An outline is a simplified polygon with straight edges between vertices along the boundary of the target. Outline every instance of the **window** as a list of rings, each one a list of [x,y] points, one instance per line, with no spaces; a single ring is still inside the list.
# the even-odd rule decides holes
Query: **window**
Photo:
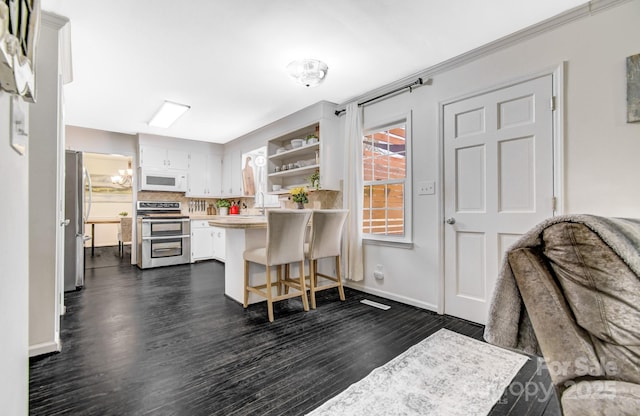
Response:
[[[410,198],[411,190],[409,178],[410,167],[408,150],[409,138],[407,132],[407,119],[403,121],[368,131],[363,138],[362,154],[363,166],[363,203],[362,208],[363,218],[362,231],[365,238],[371,239],[406,242],[411,240],[407,206],[410,207]]]

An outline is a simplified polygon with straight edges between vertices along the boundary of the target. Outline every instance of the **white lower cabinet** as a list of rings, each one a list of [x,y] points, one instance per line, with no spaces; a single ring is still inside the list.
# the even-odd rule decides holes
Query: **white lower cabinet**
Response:
[[[226,258],[226,246],[225,229],[220,227],[211,227],[213,234],[214,258],[220,261],[224,262]]]
[[[214,253],[213,236],[213,232],[207,221],[197,220],[191,220],[191,263],[199,260],[212,259]]]
[[[201,260],[216,259],[221,261],[225,261],[225,231],[223,228],[210,226],[207,220],[191,220],[191,263]]]

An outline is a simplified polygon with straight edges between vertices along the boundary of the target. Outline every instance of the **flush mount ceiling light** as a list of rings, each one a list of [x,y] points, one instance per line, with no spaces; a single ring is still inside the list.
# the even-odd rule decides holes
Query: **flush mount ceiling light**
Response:
[[[328,69],[327,64],[319,60],[313,59],[303,59],[301,60],[294,61],[287,65],[287,70],[290,76],[295,79],[299,83],[308,87],[312,87],[317,85],[325,79]]]
[[[183,114],[190,109],[190,106],[169,101],[165,101],[149,122],[148,125],[151,126],[163,128],[167,128],[171,125]]]

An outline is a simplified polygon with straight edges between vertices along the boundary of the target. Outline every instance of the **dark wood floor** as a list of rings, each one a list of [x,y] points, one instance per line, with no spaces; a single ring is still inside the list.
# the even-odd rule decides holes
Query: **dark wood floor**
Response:
[[[299,300],[289,300],[275,304],[275,323],[268,323],[265,303],[250,306],[248,310],[223,295],[224,265],[214,261],[140,271],[126,260],[114,266],[104,266],[104,262],[86,262],[92,268],[87,270],[85,289],[65,294],[67,313],[62,320],[62,353],[32,359],[30,367],[30,414],[38,415],[303,415],[442,327],[479,339],[483,330],[482,326],[347,289],[347,300],[340,303],[334,290],[321,292],[316,310],[305,313]],[[529,394],[517,395],[519,389],[511,389],[493,409],[491,415],[560,415],[554,396],[550,402],[541,389],[549,386],[548,374],[537,371],[536,360],[530,360],[513,381],[521,386],[528,386]],[[391,305],[391,310],[384,311],[359,303],[365,298]],[[100,255],[112,256],[106,247]],[[535,396],[531,387],[539,387]]]

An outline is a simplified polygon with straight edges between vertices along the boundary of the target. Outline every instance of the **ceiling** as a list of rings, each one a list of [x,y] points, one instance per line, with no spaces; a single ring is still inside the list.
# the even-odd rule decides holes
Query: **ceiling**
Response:
[[[321,100],[342,103],[548,18],[586,2],[582,0],[217,0],[42,0],[42,9],[67,17],[71,20],[73,82],[65,86],[65,122],[70,125],[131,134],[144,133],[221,143],[229,141]],[[286,72],[287,63],[302,58],[316,58],[328,63],[329,69],[326,80],[314,89],[293,83]],[[164,99],[191,105],[191,109],[168,129],[149,127],[147,123]]]

